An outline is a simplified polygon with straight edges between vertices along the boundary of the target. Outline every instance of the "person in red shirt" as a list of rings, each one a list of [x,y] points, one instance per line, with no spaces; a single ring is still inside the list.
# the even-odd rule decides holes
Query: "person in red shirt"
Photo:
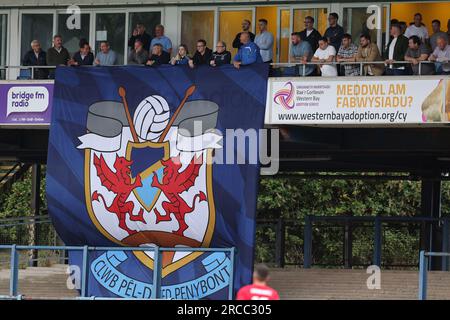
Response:
[[[269,270],[267,266],[263,264],[255,265],[253,276],[253,284],[245,286],[240,289],[237,294],[236,300],[279,300],[279,296],[277,291],[267,285],[269,278]]]

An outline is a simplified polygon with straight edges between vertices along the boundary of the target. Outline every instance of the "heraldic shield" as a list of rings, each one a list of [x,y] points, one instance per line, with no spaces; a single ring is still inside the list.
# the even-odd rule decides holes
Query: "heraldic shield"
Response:
[[[214,130],[216,126],[218,107],[215,103],[203,100],[186,101],[190,95],[189,90],[171,118],[169,106],[162,96],[150,96],[144,99],[135,110],[132,120],[126,101],[124,90],[122,93],[123,103],[112,101],[101,101],[90,105],[87,123],[88,133],[78,138],[83,143],[76,148],[85,149],[85,195],[87,211],[96,228],[111,241],[123,246],[200,247],[209,247],[215,224],[215,211],[212,184],[212,156],[215,148],[220,148],[221,135]],[[202,253],[182,252],[164,252],[162,259],[162,273],[163,277],[197,258]],[[153,251],[133,252],[143,264],[153,270]],[[194,122],[200,122],[202,130],[195,132]]]

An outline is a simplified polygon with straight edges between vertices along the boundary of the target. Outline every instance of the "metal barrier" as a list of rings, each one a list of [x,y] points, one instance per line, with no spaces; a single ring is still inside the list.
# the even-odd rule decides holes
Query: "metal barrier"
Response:
[[[364,65],[372,65],[379,64],[386,65],[385,61],[366,61],[344,62],[340,62],[334,61],[332,62],[312,62],[300,63],[296,62],[280,63],[272,63],[271,65],[276,68],[279,67],[293,67],[302,66],[302,71],[301,76],[306,76],[306,66],[311,65],[317,66],[318,65],[334,65],[338,66],[353,65],[358,65],[359,67],[360,76],[367,76],[367,74],[364,74]],[[422,75],[422,64],[435,64],[431,61],[419,61],[419,65],[418,70],[419,75]],[[394,61],[394,64],[412,65],[412,62],[408,61]]]
[[[368,217],[363,216],[359,217],[351,216],[306,216],[304,228],[304,260],[303,264],[304,268],[311,268],[313,262],[312,258],[313,236],[313,224],[316,222],[330,222],[343,224],[344,232],[344,256],[351,261],[352,251],[351,247],[352,241],[351,230],[352,224],[364,222],[373,224],[374,235],[373,240],[373,249],[372,264],[377,265],[381,267],[382,263],[382,235],[383,223],[401,223],[430,224],[441,224],[442,228],[442,246],[443,250],[449,250],[449,239],[450,231],[449,226],[450,218],[439,219],[428,217],[384,217],[376,216]],[[448,271],[450,265],[445,258],[442,264],[442,270]],[[345,266],[351,268],[351,262],[348,265],[346,261]]]
[[[153,285],[150,299],[157,299],[161,298],[161,271],[162,252],[221,252],[230,254],[231,269],[230,272],[228,291],[228,299],[233,300],[233,287],[234,275],[235,257],[236,251],[234,247],[228,248],[167,248],[155,246],[153,247],[107,247],[79,246],[23,246],[15,245],[0,245],[0,249],[9,249],[11,252],[9,296],[4,298],[10,298],[14,299],[19,297],[18,291],[19,251],[40,250],[63,250],[82,251],[81,288],[81,298],[88,298],[89,258],[89,251],[152,251],[154,254]]]
[[[418,299],[421,300],[426,300],[427,298],[427,276],[429,265],[429,257],[446,257],[448,258],[443,260],[448,260],[449,256],[450,258],[450,253],[446,252],[432,252],[420,251],[419,262],[419,282]]]
[[[336,65],[340,66],[351,65],[358,65],[360,70],[360,75],[365,77],[363,66],[367,65],[371,65],[378,64],[386,65],[385,61],[366,61],[344,62],[339,62],[335,61],[331,62],[310,62],[303,63],[298,62],[276,63],[271,63],[271,66],[278,68],[289,67],[293,67],[302,66],[302,76],[305,76],[306,72],[306,66],[311,65],[315,66],[320,65]],[[10,78],[9,70],[31,70],[31,79],[34,79],[35,69],[55,69],[55,66],[30,66],[4,65],[0,65],[0,71],[3,70],[7,71],[6,79]],[[431,61],[419,61],[419,67],[418,69],[419,75],[422,75],[422,64],[435,64]],[[412,62],[408,61],[396,61],[393,63],[397,64],[412,65]],[[98,67],[93,65],[91,66],[80,66],[83,67]],[[103,65],[107,67],[114,65]],[[132,65],[135,66],[141,66],[139,65]],[[142,67],[146,67],[143,64]]]

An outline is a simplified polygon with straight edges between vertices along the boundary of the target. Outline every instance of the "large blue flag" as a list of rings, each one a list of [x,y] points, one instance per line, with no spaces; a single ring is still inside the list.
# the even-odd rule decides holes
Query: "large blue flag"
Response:
[[[132,66],[87,68],[57,68],[48,156],[47,185],[48,210],[58,233],[66,245],[117,246],[143,246],[212,248],[237,248],[233,283],[236,290],[251,281],[255,227],[255,216],[259,169],[258,162],[249,163],[255,148],[244,148],[235,138],[239,133],[262,128],[264,119],[268,68],[266,64],[243,67],[238,70],[231,66],[190,68],[181,66],[153,68]],[[169,299],[226,299],[232,268],[230,255],[222,252],[164,252],[161,257],[161,297]],[[94,296],[140,298],[150,298],[152,289],[154,258],[153,251],[122,251],[90,252],[89,259],[88,295]],[[70,252],[70,264],[81,266],[81,252]],[[245,164],[236,164],[244,156],[248,157]]]

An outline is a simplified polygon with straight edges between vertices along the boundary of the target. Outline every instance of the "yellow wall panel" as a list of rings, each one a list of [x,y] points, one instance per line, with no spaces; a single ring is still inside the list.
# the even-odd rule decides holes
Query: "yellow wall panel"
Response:
[[[437,19],[441,21],[441,29],[446,31],[447,22],[450,17],[450,2],[442,3],[394,3],[394,1],[391,5],[391,19],[397,19],[400,21],[405,21],[408,25],[413,21],[413,17],[415,13],[421,13],[423,18],[423,22],[426,26],[431,36],[432,32],[431,24],[432,20]]]
[[[252,10],[240,10],[238,11],[221,11],[219,17],[219,40],[225,41],[227,45],[227,49],[231,52],[233,57],[237,53],[237,49],[232,47],[232,43],[237,33],[242,32],[242,22],[245,18],[250,21],[253,25],[252,16]]]

